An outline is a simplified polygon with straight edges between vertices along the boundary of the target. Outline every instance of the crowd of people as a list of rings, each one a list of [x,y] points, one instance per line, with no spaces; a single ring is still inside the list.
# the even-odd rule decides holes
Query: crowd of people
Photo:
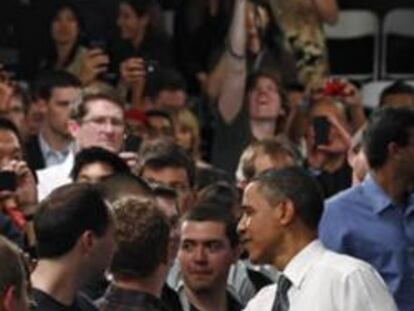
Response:
[[[235,310],[308,311],[414,311],[414,87],[400,80],[383,90],[376,109],[364,108],[358,86],[348,80],[331,78],[322,24],[335,22],[339,11],[335,0],[185,0],[181,1],[121,0],[107,3],[107,10],[94,12],[73,1],[61,1],[42,7],[37,42],[32,55],[11,68],[7,58],[0,58],[0,311],[67,310],[231,311]],[[168,29],[165,10],[174,11],[174,27]],[[105,24],[100,13],[114,18]]]

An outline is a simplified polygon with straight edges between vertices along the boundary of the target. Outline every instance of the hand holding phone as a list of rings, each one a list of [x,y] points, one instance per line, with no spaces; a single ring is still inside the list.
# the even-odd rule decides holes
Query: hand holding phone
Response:
[[[17,177],[16,173],[12,171],[4,170],[5,171],[0,171],[0,191],[9,191],[13,192],[16,191],[17,187]]]
[[[312,120],[312,124],[314,131],[315,134],[314,139],[315,147],[322,145],[326,145],[328,143],[329,139],[330,127],[331,125],[327,117],[323,116],[318,116],[320,117],[314,117]]]

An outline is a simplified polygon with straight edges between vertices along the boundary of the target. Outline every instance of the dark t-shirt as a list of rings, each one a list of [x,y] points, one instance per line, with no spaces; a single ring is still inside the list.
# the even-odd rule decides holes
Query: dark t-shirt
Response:
[[[343,166],[335,172],[331,173],[325,172],[321,172],[314,174],[316,179],[319,183],[324,193],[325,198],[328,198],[334,195],[340,191],[344,190],[352,186],[352,170],[349,165],[345,162]]]
[[[98,310],[89,299],[85,296],[81,294],[76,295],[75,300],[71,306],[67,306],[62,304],[49,295],[38,289],[33,289],[33,296],[37,304],[36,311],[96,311]]]
[[[231,123],[226,123],[223,119],[218,111],[216,111],[215,129],[212,152],[212,164],[216,167],[225,171],[229,174],[232,179],[234,179],[239,159],[243,151],[252,140],[251,130],[250,129],[249,116],[247,108],[243,105],[240,112]]]

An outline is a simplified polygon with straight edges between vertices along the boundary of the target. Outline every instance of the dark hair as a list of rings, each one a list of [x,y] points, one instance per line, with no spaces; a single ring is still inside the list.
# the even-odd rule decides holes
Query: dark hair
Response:
[[[288,100],[287,94],[284,87],[280,74],[274,71],[264,69],[260,69],[248,75],[246,85],[246,100],[248,95],[253,89],[261,78],[267,78],[273,81],[273,82],[277,87],[278,91],[281,101],[281,108],[285,110],[285,115],[287,116],[289,111]]]
[[[84,232],[89,230],[99,237],[103,236],[111,222],[111,216],[107,205],[104,201],[103,197],[97,186],[85,183],[71,184],[60,187],[53,191],[45,200],[41,202],[34,218],[34,223],[36,235],[38,242],[38,250],[39,258],[56,258],[66,254],[71,251],[80,237]]]
[[[154,8],[157,4],[158,3],[154,0],[121,0],[118,2],[128,4],[134,11],[138,16],[141,16],[149,13],[153,7]]]
[[[195,165],[193,160],[182,147],[169,140],[159,139],[149,144],[144,144],[144,145],[140,152],[141,162],[141,173],[146,168],[154,169],[156,170],[173,167],[177,168],[181,168],[186,171],[190,187],[193,188],[195,184]]]
[[[58,55],[57,54],[56,44],[51,36],[51,31],[52,25],[55,20],[60,13],[64,10],[70,10],[73,14],[75,18],[78,25],[79,31],[78,37],[76,39],[75,43],[63,64],[63,67],[67,67],[72,63],[81,44],[82,38],[82,30],[84,27],[84,23],[81,15],[77,8],[74,4],[67,0],[63,1],[59,1],[59,3],[55,4],[49,17],[48,21],[48,30],[49,36],[47,44],[46,42],[47,49],[45,63],[43,67],[47,69],[53,68],[56,64]]]
[[[10,120],[3,117],[0,117],[0,130],[12,132],[17,138],[19,142],[21,148],[23,148],[22,140],[18,129],[16,125],[11,121]]]
[[[24,280],[26,279],[26,273],[24,267],[24,263],[22,259],[22,255],[18,247],[1,235],[0,236],[0,299],[1,299],[5,293],[5,292],[10,286],[14,286],[16,291],[16,295],[19,296],[23,287]]]
[[[110,93],[104,92],[106,93],[99,93],[87,94],[83,96],[82,100],[78,105],[74,105],[71,114],[71,118],[77,121],[77,122],[81,122],[86,115],[88,114],[89,110],[89,104],[94,101],[103,100],[111,103],[115,106],[124,111],[124,105],[122,101],[116,94]]]
[[[402,80],[397,80],[392,84],[384,89],[380,95],[380,99],[379,106],[383,106],[384,104],[385,97],[390,95],[405,94],[411,95],[414,99],[414,86],[411,85]]]
[[[414,129],[414,110],[410,108],[401,108],[385,107],[373,112],[368,123],[363,135],[363,148],[366,155],[369,166],[373,169],[377,169],[384,165],[388,157],[388,145],[393,142],[401,146],[405,146],[409,143],[410,135],[410,129]]]
[[[0,117],[0,130],[9,131],[14,133],[19,139],[20,141],[19,131],[16,125],[11,121],[10,120],[3,117]]]
[[[124,173],[118,173],[105,178],[99,186],[105,197],[108,201],[113,202],[125,196],[143,196],[153,198],[154,196],[152,189],[141,177],[126,172]]]
[[[160,117],[166,119],[170,123],[171,127],[174,127],[174,123],[172,118],[170,114],[166,111],[161,109],[150,109],[146,111],[145,110],[145,115],[147,119],[147,120],[151,117]]]
[[[79,88],[81,87],[81,83],[79,79],[74,75],[68,72],[61,70],[53,70],[49,71],[45,71],[39,74],[36,78],[33,84],[32,91],[32,95],[33,99],[37,100],[38,99],[49,100],[52,94],[53,89],[56,88],[72,87]]]
[[[84,166],[95,163],[103,163],[111,167],[114,173],[126,173],[130,172],[128,165],[116,154],[100,147],[92,147],[83,149],[76,155],[74,165],[72,170],[70,176],[75,182],[78,178],[80,172]]]
[[[118,248],[114,255],[110,269],[115,276],[144,278],[150,276],[157,268],[160,264],[168,262],[169,227],[167,219],[163,212],[158,209],[154,201],[143,198],[135,197],[127,197],[113,203],[113,207],[116,220],[116,235],[118,243]]]
[[[27,89],[18,84],[16,84],[13,88],[13,96],[11,97],[19,99],[22,103],[23,109],[23,111],[25,115],[28,113],[29,109],[31,103],[29,93]]]
[[[251,181],[257,183],[259,190],[270,204],[275,204],[279,202],[283,199],[288,199],[293,202],[297,215],[308,228],[316,231],[323,211],[323,196],[322,191],[317,182],[305,169],[298,167],[289,167],[280,169],[270,169],[262,172]]]
[[[240,195],[236,187],[227,182],[223,181],[219,181],[205,187],[198,192],[197,203],[199,204],[203,204],[205,203],[215,205],[227,210],[227,211],[232,212],[236,204],[240,204]]]
[[[225,208],[215,203],[211,202],[202,202],[187,211],[184,215],[182,221],[187,221],[204,222],[209,221],[221,223],[225,226],[226,235],[230,243],[231,247],[236,247],[239,243],[239,238],[237,232],[237,222],[235,218],[231,212]]]
[[[154,99],[159,95],[161,91],[167,90],[172,91],[176,91],[181,90],[185,92],[187,87],[185,80],[181,74],[181,73],[173,69],[163,69],[158,72],[156,78],[151,81],[153,83],[148,84],[145,91],[146,95],[151,98]]]

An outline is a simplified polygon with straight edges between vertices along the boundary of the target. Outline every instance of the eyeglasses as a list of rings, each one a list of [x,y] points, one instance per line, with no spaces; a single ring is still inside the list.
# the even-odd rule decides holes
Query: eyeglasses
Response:
[[[112,125],[114,128],[123,129],[125,125],[124,120],[116,118],[106,117],[95,117],[97,118],[92,118],[84,120],[83,119],[83,123],[87,124],[88,123],[94,125],[92,126],[101,127],[105,126],[108,124]]]

